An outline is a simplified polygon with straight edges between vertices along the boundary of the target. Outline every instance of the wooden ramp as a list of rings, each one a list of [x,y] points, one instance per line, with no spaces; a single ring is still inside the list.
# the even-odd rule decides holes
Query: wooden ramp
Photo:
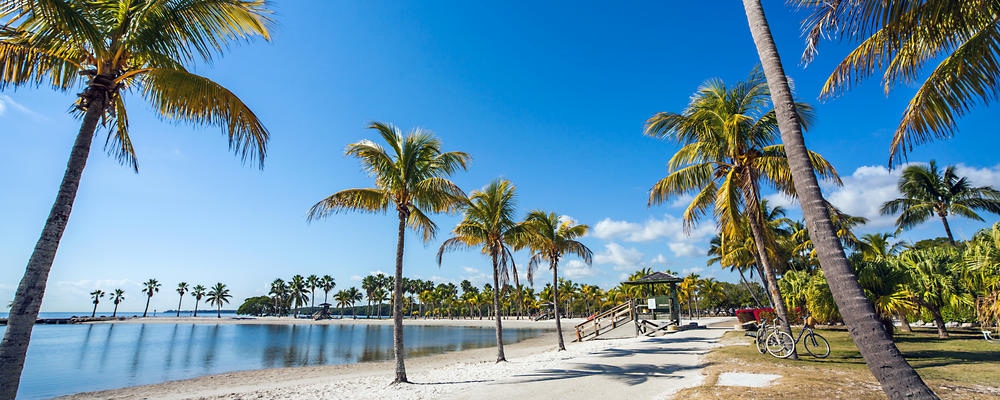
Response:
[[[619,305],[614,308],[597,315],[580,324],[576,325],[576,342],[592,339],[628,323],[634,321],[634,309],[632,301],[630,301]]]

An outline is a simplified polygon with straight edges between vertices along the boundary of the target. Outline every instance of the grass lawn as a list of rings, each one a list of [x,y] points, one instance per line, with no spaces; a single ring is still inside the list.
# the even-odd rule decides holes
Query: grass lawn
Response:
[[[821,399],[886,399],[843,326],[816,330],[830,341],[832,351],[827,359],[812,358],[799,344],[800,361],[777,359],[768,355],[759,354],[749,337],[740,332],[727,332],[721,341],[722,345],[706,356],[706,379],[703,385],[676,393],[675,399],[761,399],[776,398]],[[897,333],[896,340],[897,345],[909,362],[942,399],[1000,399],[1000,344],[986,342],[979,330],[949,329],[950,339],[938,339],[936,330],[915,327],[913,333]],[[753,373],[781,375],[770,387],[758,388],[715,386],[718,376],[725,372]],[[797,336],[799,330],[792,329]]]

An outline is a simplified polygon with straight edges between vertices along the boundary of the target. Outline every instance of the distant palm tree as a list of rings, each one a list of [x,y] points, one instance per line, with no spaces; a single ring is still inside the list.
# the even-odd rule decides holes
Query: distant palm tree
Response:
[[[454,210],[464,196],[462,190],[446,178],[459,169],[465,169],[470,156],[461,152],[442,152],[440,141],[428,132],[418,129],[404,136],[396,126],[375,121],[368,127],[377,130],[389,147],[388,151],[380,145],[367,139],[347,146],[346,155],[359,158],[364,168],[375,180],[376,188],[347,189],[333,194],[314,205],[308,212],[308,220],[323,218],[333,213],[348,211],[375,212],[382,213],[394,210],[398,217],[395,275],[395,286],[393,291],[394,339],[393,345],[396,362],[395,383],[407,382],[404,363],[402,304],[402,278],[405,230],[408,226],[420,232],[425,242],[433,238],[437,226],[428,218],[427,212],[446,212]]]
[[[362,292],[355,287],[352,287],[347,290],[347,299],[349,303],[352,308],[352,317],[356,320],[356,314],[354,308],[355,303],[362,300]]]
[[[315,290],[321,286],[320,282],[320,278],[314,274],[310,274],[306,279],[306,285],[310,290],[311,308],[315,308]]]
[[[287,307],[288,303],[289,288],[285,281],[279,278],[272,281],[269,294],[272,296],[274,309],[277,315],[282,315]]]
[[[387,301],[389,293],[386,288],[381,286],[375,288],[369,296],[369,301],[373,303],[376,307],[376,318],[381,320],[382,311],[381,311],[383,302]]]
[[[348,290],[341,290],[335,293],[334,297],[337,307],[341,309],[340,317],[343,319],[344,312],[347,305],[351,302],[350,295]]]
[[[565,350],[561,327],[558,302],[558,262],[566,254],[578,255],[588,265],[592,265],[592,251],[576,239],[585,235],[589,227],[583,224],[577,225],[571,220],[562,220],[556,213],[549,213],[539,210],[534,210],[529,213],[524,222],[525,235],[518,245],[529,248],[532,254],[528,266],[528,275],[529,282],[533,281],[534,272],[542,262],[547,262],[553,274],[552,295],[559,351]]]
[[[299,308],[302,306],[309,300],[307,283],[301,275],[295,275],[289,282],[288,288],[289,290],[290,299],[294,308],[294,317],[298,318]]]
[[[147,316],[148,309],[151,298],[154,294],[160,290],[161,284],[155,279],[150,279],[143,283],[144,287],[143,292],[147,294],[147,301],[145,309],[143,314],[143,318]]]
[[[988,186],[974,187],[966,177],[959,177],[955,171],[955,166],[948,166],[943,172],[939,171],[935,161],[931,160],[928,166],[916,164],[904,168],[897,188],[904,197],[891,200],[883,204],[880,210],[883,216],[901,213],[895,222],[899,229],[909,229],[937,215],[941,220],[950,243],[954,246],[955,242],[947,218],[950,213],[979,221],[984,221],[974,210],[981,210],[1000,215],[1000,192]]]
[[[496,179],[480,191],[473,191],[463,209],[463,218],[453,230],[454,236],[446,240],[441,246],[437,254],[437,260],[440,267],[444,251],[467,248],[479,247],[482,253],[491,257],[494,286],[500,287],[509,280],[508,265],[513,265],[513,255],[507,244],[520,230],[513,216],[516,207],[515,186],[505,179]],[[503,333],[500,315],[496,313],[495,325],[497,348],[497,362],[506,361],[503,346]],[[499,309],[500,301],[500,292],[495,291],[493,301],[494,307]]]
[[[176,290],[179,295],[179,301],[176,316],[179,317],[181,308],[182,300],[185,293],[189,290],[187,282],[180,282]]]
[[[193,316],[197,318],[198,307],[199,303],[203,297],[207,295],[207,288],[199,284],[199,285],[194,286],[192,290],[192,294],[196,300]]]
[[[93,301],[94,307],[92,314],[92,318],[96,316],[96,309],[99,302],[99,299],[104,297],[105,296],[105,292],[101,290],[98,289],[90,293],[91,296]]]
[[[116,317],[117,309],[120,302],[124,300],[124,289],[115,289],[113,293],[111,298],[115,306],[113,314],[113,317]]]
[[[361,285],[361,289],[364,291],[365,297],[367,300],[366,317],[370,317],[372,313],[372,295],[376,288],[380,284],[377,279],[375,275],[369,275],[362,278]]]
[[[0,77],[0,88],[48,85],[55,89],[77,93],[73,111],[82,121],[57,196],[25,271],[24,282],[16,293],[5,336],[0,345],[0,365],[11,366],[0,370],[0,399],[12,399],[16,394],[32,327],[36,320],[49,274],[70,215],[98,126],[107,131],[106,150],[119,161],[137,170],[135,152],[130,134],[125,98],[127,94],[139,95],[150,103],[149,109],[164,119],[178,122],[221,126],[227,134],[229,147],[242,157],[263,161],[269,134],[248,106],[226,88],[206,78],[190,72],[194,66],[217,57],[234,44],[258,36],[269,39],[270,11],[265,1],[139,1],[107,0],[103,1],[4,1],[0,7],[0,43],[4,67]]]
[[[207,294],[207,301],[209,304],[213,304],[217,306],[217,318],[221,318],[221,308],[224,303],[229,303],[229,299],[232,297],[225,285],[221,283],[218,283],[210,289]]]
[[[333,277],[329,275],[324,275],[320,281],[320,286],[324,292],[324,303],[328,303],[328,296],[329,292],[335,289],[336,283]]]

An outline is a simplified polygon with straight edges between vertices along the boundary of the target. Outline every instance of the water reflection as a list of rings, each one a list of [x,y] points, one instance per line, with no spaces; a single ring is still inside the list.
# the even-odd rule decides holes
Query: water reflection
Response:
[[[293,325],[111,324],[85,325],[40,325],[35,327],[18,396],[25,399],[49,398],[72,393],[154,383],[232,371],[281,367],[339,364],[393,359],[392,327],[388,325],[360,325],[332,323],[319,325]],[[407,357],[422,356],[460,349],[495,346],[493,329],[419,326],[404,326]],[[538,335],[542,331],[507,330],[507,343]]]

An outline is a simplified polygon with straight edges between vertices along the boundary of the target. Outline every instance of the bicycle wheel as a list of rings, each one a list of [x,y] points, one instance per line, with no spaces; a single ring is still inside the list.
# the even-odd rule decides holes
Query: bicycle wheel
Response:
[[[790,335],[782,331],[774,330],[768,336],[766,340],[766,346],[768,353],[777,358],[787,358],[795,351],[795,341]]]
[[[830,353],[831,349],[827,340],[820,335],[813,332],[810,332],[803,338],[804,346],[807,352],[813,356],[819,358],[826,358]]]
[[[765,344],[766,338],[769,332],[767,329],[762,328],[758,330],[755,338],[755,342],[758,352],[761,354],[765,354],[767,351]]]

